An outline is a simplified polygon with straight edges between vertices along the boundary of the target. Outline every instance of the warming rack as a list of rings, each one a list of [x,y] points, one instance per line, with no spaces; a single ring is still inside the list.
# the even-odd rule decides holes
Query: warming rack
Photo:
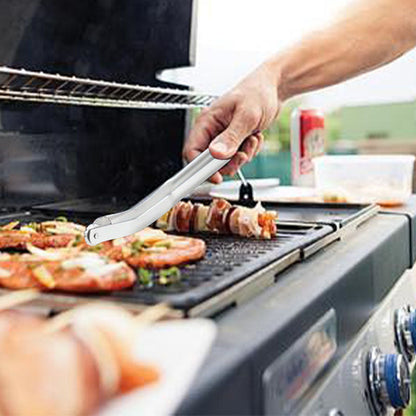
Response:
[[[0,100],[37,102],[59,104],[104,107],[139,109],[183,109],[205,107],[210,105],[217,97],[186,90],[165,88],[136,85],[62,75],[16,69],[0,65]]]

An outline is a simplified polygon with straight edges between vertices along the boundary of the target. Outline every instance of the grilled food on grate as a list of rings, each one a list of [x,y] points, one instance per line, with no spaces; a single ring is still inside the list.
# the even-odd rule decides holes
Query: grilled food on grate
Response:
[[[181,201],[157,221],[157,227],[166,231],[189,232],[211,232],[221,234],[232,234],[244,237],[253,237],[261,239],[269,239],[275,236],[277,231],[276,225],[277,213],[274,211],[266,211],[259,202],[254,208],[250,208],[239,206],[233,206],[224,199],[214,199],[209,206],[198,203],[187,202]]]
[[[131,339],[141,324],[139,320],[120,308],[105,304],[77,308],[52,320],[41,319],[22,312],[4,311],[0,313],[0,383],[2,387],[0,394],[0,401],[2,413],[12,416],[35,414],[39,416],[56,414],[80,416],[91,414],[102,404],[117,395],[156,382],[159,378],[159,371],[152,366],[137,361],[133,355]],[[156,320],[162,315],[156,314]],[[147,323],[151,323],[147,317]]]
[[[201,259],[205,254],[206,246],[203,240],[194,238],[179,236],[169,235],[162,231],[150,228],[145,229],[130,236],[113,240],[109,242],[105,242],[91,248],[87,246],[86,250],[93,250],[114,260],[118,261],[123,260],[133,267],[160,269],[184,264]]]
[[[204,257],[206,248],[204,241],[193,238],[169,235],[161,230],[147,228],[131,236],[103,243],[94,247],[88,246],[83,239],[83,226],[64,221],[62,217],[59,221],[49,221],[24,225],[14,222],[4,225],[0,231],[0,247],[4,249],[23,249],[30,253],[0,253],[0,286],[12,289],[35,288],[43,290],[55,290],[77,292],[97,292],[121,290],[133,286],[136,280],[136,272],[130,267],[144,269],[164,269],[198,260]],[[42,249],[47,243],[50,247]],[[166,278],[167,285],[171,279]],[[61,238],[58,244],[56,238]],[[61,245],[61,249],[54,247]]]
[[[59,249],[50,251],[32,248],[32,254],[12,254],[4,253],[0,255],[0,286],[12,289],[36,288],[43,290],[56,290],[76,292],[96,292],[120,290],[130,287],[136,282],[136,274],[124,261],[116,262],[96,253],[78,252],[69,253],[66,249],[65,253],[59,253]]]
[[[40,248],[55,248],[66,247],[82,239],[85,228],[83,225],[68,222],[62,217],[57,220],[38,223],[20,224],[19,221],[14,221],[7,224],[0,228],[0,250],[6,248],[25,249],[28,242]]]

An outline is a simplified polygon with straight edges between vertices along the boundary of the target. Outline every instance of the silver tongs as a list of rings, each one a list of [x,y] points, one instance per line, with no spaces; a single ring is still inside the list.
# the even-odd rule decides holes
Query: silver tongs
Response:
[[[85,239],[87,243],[92,246],[96,245],[102,242],[127,236],[139,231],[153,223],[163,215],[183,198],[191,194],[195,188],[205,181],[228,163],[230,159],[222,160],[214,158],[207,149],[191,162],[171,178],[154,191],[131,208],[120,213],[106,215],[98,218],[91,224],[87,228],[85,232]]]

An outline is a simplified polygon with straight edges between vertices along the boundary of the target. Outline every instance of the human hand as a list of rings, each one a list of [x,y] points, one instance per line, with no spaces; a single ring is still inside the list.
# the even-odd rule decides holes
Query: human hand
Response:
[[[278,97],[277,77],[266,62],[244,79],[228,93],[218,99],[208,108],[203,110],[197,119],[184,146],[183,156],[188,162],[192,160],[208,148],[214,157],[220,159],[227,159],[231,158],[230,162],[210,179],[213,183],[221,183],[223,174],[233,176],[242,165],[252,160],[261,149],[263,142],[261,131],[269,126],[278,114],[281,104]]]

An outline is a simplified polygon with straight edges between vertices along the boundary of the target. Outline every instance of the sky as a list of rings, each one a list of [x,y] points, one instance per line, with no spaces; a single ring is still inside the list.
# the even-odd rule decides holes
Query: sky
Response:
[[[201,92],[221,94],[233,86],[236,82],[270,55],[291,45],[315,29],[329,24],[334,17],[357,0],[199,0],[196,33],[196,54],[195,67],[179,69],[164,75],[167,79],[192,86]],[[302,99],[309,104],[329,110],[348,105],[408,100],[416,98],[416,51],[412,51],[395,62],[385,67],[339,85],[306,95]]]

